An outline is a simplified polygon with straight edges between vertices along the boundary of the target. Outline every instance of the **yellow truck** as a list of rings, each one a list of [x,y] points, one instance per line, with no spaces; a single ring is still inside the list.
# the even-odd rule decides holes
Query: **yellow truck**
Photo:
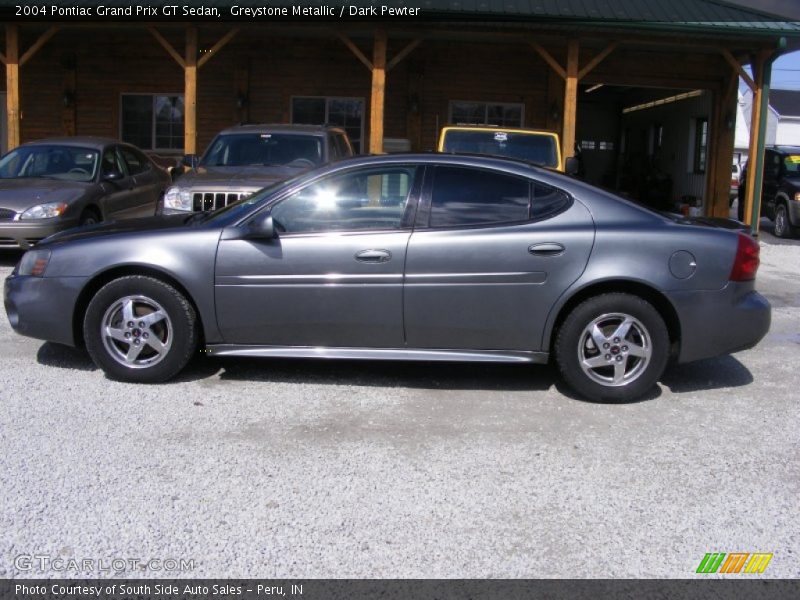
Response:
[[[523,160],[552,170],[564,171],[561,150],[558,135],[549,131],[515,128],[504,128],[492,126],[466,125],[453,125],[442,128],[439,139],[437,151],[447,153],[463,153],[501,156]],[[567,162],[567,172],[571,173],[574,159],[570,158]]]

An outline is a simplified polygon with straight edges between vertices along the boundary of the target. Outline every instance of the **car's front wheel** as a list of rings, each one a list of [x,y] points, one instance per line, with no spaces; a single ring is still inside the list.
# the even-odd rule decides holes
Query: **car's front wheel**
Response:
[[[175,376],[189,361],[196,349],[199,337],[195,312],[192,306],[180,292],[163,281],[148,276],[126,276],[112,281],[101,288],[90,302],[84,320],[84,337],[87,349],[94,362],[112,378],[124,381],[144,383],[162,382]]]
[[[638,399],[651,389],[664,372],[669,355],[669,336],[663,318],[651,304],[639,297],[622,293],[610,293],[591,298],[578,305],[566,318],[559,330],[555,347],[556,360],[565,381],[577,392],[588,399],[598,401],[630,401]]]

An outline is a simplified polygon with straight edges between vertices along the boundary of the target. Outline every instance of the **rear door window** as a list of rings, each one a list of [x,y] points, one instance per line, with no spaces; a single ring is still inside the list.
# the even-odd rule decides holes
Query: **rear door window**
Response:
[[[429,226],[437,227],[487,226],[526,221],[530,213],[530,181],[524,178],[486,170],[462,167],[446,167],[442,166],[435,169],[431,200]]]

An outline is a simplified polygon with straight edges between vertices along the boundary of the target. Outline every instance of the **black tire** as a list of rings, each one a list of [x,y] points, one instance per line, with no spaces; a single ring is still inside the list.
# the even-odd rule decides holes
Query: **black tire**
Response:
[[[85,209],[81,214],[79,221],[79,226],[93,225],[101,222],[102,218],[96,209],[90,207]]]
[[[775,207],[774,226],[774,235],[779,238],[788,238],[792,236],[792,229],[787,208],[785,204],[781,203]]]
[[[563,378],[570,387],[587,399],[595,401],[627,402],[637,400],[651,390],[663,373],[669,357],[670,343],[668,332],[662,317],[650,303],[637,296],[623,293],[609,293],[587,299],[571,311],[559,329],[555,345],[555,357]],[[607,334],[609,347],[595,345],[595,337],[588,334],[588,328],[597,321],[603,340]],[[627,317],[632,324],[628,333],[620,339],[610,337],[613,330]],[[593,373],[589,375],[581,364],[585,358],[603,363],[586,369]],[[631,376],[626,382],[627,375],[620,376],[618,384],[613,381],[618,372],[615,367],[619,361],[622,372]],[[644,354],[649,347],[649,355],[640,357],[635,353]]]
[[[194,309],[180,292],[163,281],[147,276],[127,276],[112,281],[101,288],[89,303],[84,320],[83,334],[87,349],[92,359],[110,378],[122,381],[141,383],[158,383],[172,378],[186,366],[196,350],[199,337],[198,325]],[[116,338],[103,334],[109,322],[114,333],[127,339]],[[125,322],[126,306],[130,306],[134,321]],[[137,354],[132,357],[133,343],[138,341]],[[153,317],[157,317],[152,324],[146,320]],[[123,354],[133,359],[126,362]]]

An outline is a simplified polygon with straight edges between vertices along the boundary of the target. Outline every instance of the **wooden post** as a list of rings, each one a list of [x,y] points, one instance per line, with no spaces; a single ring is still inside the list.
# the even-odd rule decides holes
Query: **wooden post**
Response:
[[[768,69],[767,61],[768,55],[762,51],[755,58],[752,64],[754,74],[755,88],[752,101],[750,127],[750,137],[748,153],[747,176],[745,197],[744,218],[745,224],[750,225],[753,233],[758,233],[760,217],[761,193],[761,186],[763,178],[764,145],[767,111],[767,98],[769,91],[769,81],[764,79]]]
[[[578,77],[579,43],[577,39],[569,39],[567,49],[567,62],[563,108],[562,146],[561,150],[563,159],[562,169],[566,167],[566,159],[574,155],[575,136],[577,115],[577,95]]]
[[[387,36],[385,31],[378,28],[375,32],[372,66],[372,76],[370,122],[369,153],[374,154],[383,153],[385,84],[386,70]]]
[[[17,25],[6,25],[6,81],[7,103],[6,109],[7,113],[7,151],[14,149],[20,144],[20,106],[19,83],[19,31]]]
[[[184,91],[184,105],[185,109],[184,120],[185,127],[184,138],[184,154],[195,154],[197,138],[196,129],[197,111],[197,30],[194,26],[186,29],[186,39],[184,65],[185,84]]]
[[[731,169],[735,139],[735,128],[737,105],[738,77],[732,71],[725,79],[720,90],[714,92],[713,112],[709,134],[708,161],[708,168],[706,176],[706,215],[714,217],[728,217],[730,210],[730,189],[732,176]]]

